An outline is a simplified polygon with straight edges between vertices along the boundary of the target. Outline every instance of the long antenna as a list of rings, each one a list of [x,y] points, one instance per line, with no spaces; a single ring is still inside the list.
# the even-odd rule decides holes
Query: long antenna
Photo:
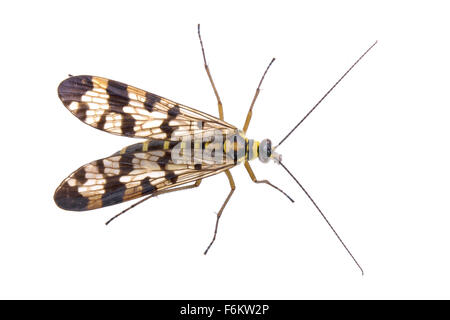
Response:
[[[302,185],[295,177],[285,166],[282,162],[278,162],[288,173],[296,182],[304,192],[314,205],[328,225],[332,230],[343,246],[356,264],[361,271],[363,276],[364,275],[364,271],[363,270],[348,248],[338,234],[334,228],[328,220],[324,214],[309,194],[306,190]]]
[[[325,94],[314,106],[304,117],[278,144],[274,149],[275,149],[283,143],[300,125],[316,108],[328,95],[340,82],[353,68],[377,43],[377,41],[375,41],[356,61],[341,77]]]

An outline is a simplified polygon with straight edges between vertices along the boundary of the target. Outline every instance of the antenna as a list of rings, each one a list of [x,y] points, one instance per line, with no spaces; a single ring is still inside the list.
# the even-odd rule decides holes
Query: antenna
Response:
[[[364,271],[363,270],[348,248],[338,234],[334,228],[321,210],[306,190],[302,185],[295,177],[286,167],[282,162],[278,162],[288,173],[295,181],[300,187],[311,201],[319,212],[328,225],[334,233],[343,246],[356,264],[361,271],[363,276],[364,275]]]
[[[341,77],[325,94],[314,106],[303,118],[278,144],[274,149],[275,149],[281,145],[300,125],[316,108],[328,95],[341,81],[353,68],[377,43],[377,41],[375,41],[356,61]]]
[[[376,40],[353,64],[339,79],[324,95],[313,107],[287,135],[283,138],[273,150],[280,146],[303,122],[317,107],[328,95],[341,81],[355,66],[359,61],[377,44]],[[299,186],[307,196],[319,212],[325,221],[331,229],[347,252],[364,275],[364,271],[351,252],[345,244],[337,232],[331,224],[325,215],[310,195],[303,186],[287,168],[280,160],[279,163],[294,180]]]

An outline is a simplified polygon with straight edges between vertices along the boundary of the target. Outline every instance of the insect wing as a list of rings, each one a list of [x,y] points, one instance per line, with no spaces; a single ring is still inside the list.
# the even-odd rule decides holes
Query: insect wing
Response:
[[[235,127],[215,117],[137,88],[116,81],[94,76],[81,75],[69,77],[58,86],[58,95],[65,106],[78,118],[85,123],[93,127],[113,134],[131,137],[161,139],[180,140],[183,136],[196,134],[215,129],[225,134],[235,131]]]
[[[74,211],[84,211],[109,206],[150,194],[219,173],[234,166],[229,164],[199,163],[195,164],[175,163],[171,158],[171,150],[157,149],[145,152],[134,150],[141,150],[146,143],[148,148],[148,142],[129,146],[122,154],[119,152],[109,157],[88,163],[74,172],[62,182],[55,192],[54,197],[56,204],[62,209]],[[162,145],[168,141],[150,141],[155,147],[158,143]]]

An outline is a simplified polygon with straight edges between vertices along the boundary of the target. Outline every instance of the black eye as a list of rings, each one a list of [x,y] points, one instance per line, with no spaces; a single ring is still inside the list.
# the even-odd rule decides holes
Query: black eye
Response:
[[[267,140],[266,149],[266,154],[267,158],[270,158],[272,153],[271,141],[269,140]]]

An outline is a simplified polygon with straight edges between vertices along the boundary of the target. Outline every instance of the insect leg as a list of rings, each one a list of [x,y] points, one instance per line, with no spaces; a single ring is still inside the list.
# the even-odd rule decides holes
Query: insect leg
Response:
[[[233,178],[229,170],[226,170],[225,173],[226,174],[230,184],[231,189],[220,210],[217,215],[216,223],[214,233],[212,240],[208,246],[204,253],[206,255],[208,251],[214,242],[215,241],[218,228],[219,220],[222,214],[224,209],[236,188],[235,185]]]
[[[105,223],[107,225],[112,221],[118,217],[136,206],[153,197],[163,194],[177,191],[194,188],[199,186],[202,180],[203,179],[200,179],[195,181],[195,183],[187,186],[176,187],[174,188],[158,191],[155,192],[148,196],[133,204],[126,209],[117,214],[110,219]]]
[[[244,165],[253,182],[258,183],[264,183],[270,186],[284,194],[291,202],[293,202],[295,201],[282,190],[271,183],[267,180],[257,180],[257,179],[248,161],[246,161],[245,160]]]
[[[273,58],[266,69],[261,79],[257,88],[247,115],[245,123],[242,130],[245,134],[246,133],[249,126],[250,121],[252,116],[252,110],[256,100],[258,96],[260,91],[260,87],[268,70],[272,64],[275,60],[275,58]]]
[[[219,117],[222,120],[224,120],[223,110],[222,103],[220,99],[219,95],[214,83],[206,60],[205,53],[201,36],[200,31],[200,24],[198,24],[198,34],[201,46],[204,63],[204,66],[211,84],[212,86],[218,103]]]

